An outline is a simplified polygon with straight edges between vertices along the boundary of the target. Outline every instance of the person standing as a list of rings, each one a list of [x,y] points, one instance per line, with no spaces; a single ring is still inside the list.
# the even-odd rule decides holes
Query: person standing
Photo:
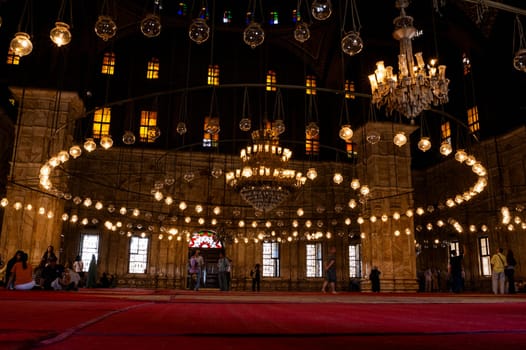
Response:
[[[506,257],[506,260],[507,264],[505,268],[505,275],[507,279],[508,283],[508,293],[510,294],[514,294],[516,293],[515,286],[515,281],[514,277],[515,267],[517,263],[514,257],[513,251],[510,249],[508,249]]]
[[[336,284],[336,249],[333,245],[329,250],[328,260],[325,264],[325,280],[322,287],[322,292],[326,294],[326,288],[329,284],[331,288],[331,293],[336,294],[335,286]]]
[[[73,271],[79,275],[80,279],[79,284],[78,282],[78,287],[82,287],[83,286],[84,278],[84,265],[80,255],[77,255],[77,256],[74,262],[73,263]]]
[[[462,265],[463,255],[461,251],[458,256],[456,250],[451,250],[450,255],[451,253],[450,262],[450,268],[451,288],[454,293],[460,293],[463,289],[463,269]]]
[[[204,266],[204,260],[200,253],[199,249],[196,249],[191,259],[191,269],[196,275],[196,279],[194,289],[194,290],[199,292],[202,275],[202,270]]]
[[[226,274],[227,282],[227,290],[231,290],[231,285],[232,267],[233,269],[232,263],[232,259],[228,258],[227,258],[229,263]]]
[[[504,294],[505,290],[505,275],[504,271],[507,264],[506,261],[506,257],[503,253],[503,248],[498,248],[496,252],[492,257],[490,261],[492,268],[492,290],[494,294]]]
[[[39,268],[43,268],[48,264],[49,260],[49,259],[53,258],[57,259],[57,257],[54,250],[54,246],[50,245],[49,245],[46,250],[41,259],[41,261],[39,267]]]
[[[260,264],[255,264],[254,270],[252,270],[250,271],[250,275],[252,278],[252,291],[260,291],[260,283],[261,279]]]
[[[97,268],[97,263],[96,259],[95,254],[92,254],[92,258],[89,265],[87,278],[86,283],[86,287],[89,288],[96,288],[97,286],[98,273]]]
[[[218,270],[218,277],[219,287],[221,291],[226,291],[228,290],[228,286],[227,273],[229,266],[229,262],[228,258],[226,258],[223,252],[220,252],[219,255],[218,264],[217,262]]]
[[[371,281],[372,288],[372,292],[380,292],[380,276],[381,272],[379,270],[377,266],[374,266],[370,273],[369,278]]]

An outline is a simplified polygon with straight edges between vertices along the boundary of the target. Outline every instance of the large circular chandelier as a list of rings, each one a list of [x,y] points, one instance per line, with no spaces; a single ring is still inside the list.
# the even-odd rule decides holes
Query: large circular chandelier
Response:
[[[267,212],[272,210],[282,203],[291,194],[302,187],[305,183],[307,178],[302,173],[286,167],[292,155],[290,149],[279,146],[279,131],[268,123],[266,127],[252,132],[252,144],[241,150],[240,155],[242,167],[226,173],[226,182],[240,194],[243,199],[257,210]]]

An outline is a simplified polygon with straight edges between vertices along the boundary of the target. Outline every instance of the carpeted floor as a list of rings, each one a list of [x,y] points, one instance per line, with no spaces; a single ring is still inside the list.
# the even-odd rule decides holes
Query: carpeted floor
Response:
[[[340,293],[336,295],[316,293],[247,293],[206,291],[196,292],[165,290],[110,289],[82,290],[76,292],[0,291],[0,349],[177,349],[185,348],[221,350],[226,349],[325,349],[329,348],[370,349],[492,349],[500,348],[521,349],[526,346],[526,295],[503,296],[483,295],[359,293]]]

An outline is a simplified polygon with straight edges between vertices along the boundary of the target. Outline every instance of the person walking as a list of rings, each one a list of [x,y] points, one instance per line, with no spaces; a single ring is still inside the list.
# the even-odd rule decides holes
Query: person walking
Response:
[[[516,293],[515,286],[515,278],[514,280],[515,267],[517,263],[514,257],[513,251],[510,249],[508,249],[506,257],[506,260],[507,264],[505,268],[505,275],[507,279],[508,285],[508,293],[510,294],[514,294]]]
[[[331,293],[336,294],[336,289],[335,291],[336,285],[336,249],[333,245],[329,250],[329,253],[327,261],[325,264],[325,280],[322,286],[322,292],[326,294],[326,289],[327,285],[330,285]]]
[[[492,290],[494,294],[505,294],[505,275],[504,271],[507,264],[506,261],[506,257],[503,253],[503,248],[498,248],[496,252],[492,257],[490,261],[492,268]]]

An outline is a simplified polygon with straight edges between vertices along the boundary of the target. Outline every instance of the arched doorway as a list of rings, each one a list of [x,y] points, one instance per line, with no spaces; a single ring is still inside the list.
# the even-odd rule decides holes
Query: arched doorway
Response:
[[[224,250],[223,244],[217,239],[216,232],[211,230],[201,230],[193,233],[190,239],[188,247],[188,261],[194,253],[196,249],[200,249],[200,255],[203,257],[205,265],[203,269],[201,284],[201,288],[219,288],[217,263],[219,258],[219,253]],[[190,280],[191,276],[188,272],[187,283],[187,289],[191,286]]]

